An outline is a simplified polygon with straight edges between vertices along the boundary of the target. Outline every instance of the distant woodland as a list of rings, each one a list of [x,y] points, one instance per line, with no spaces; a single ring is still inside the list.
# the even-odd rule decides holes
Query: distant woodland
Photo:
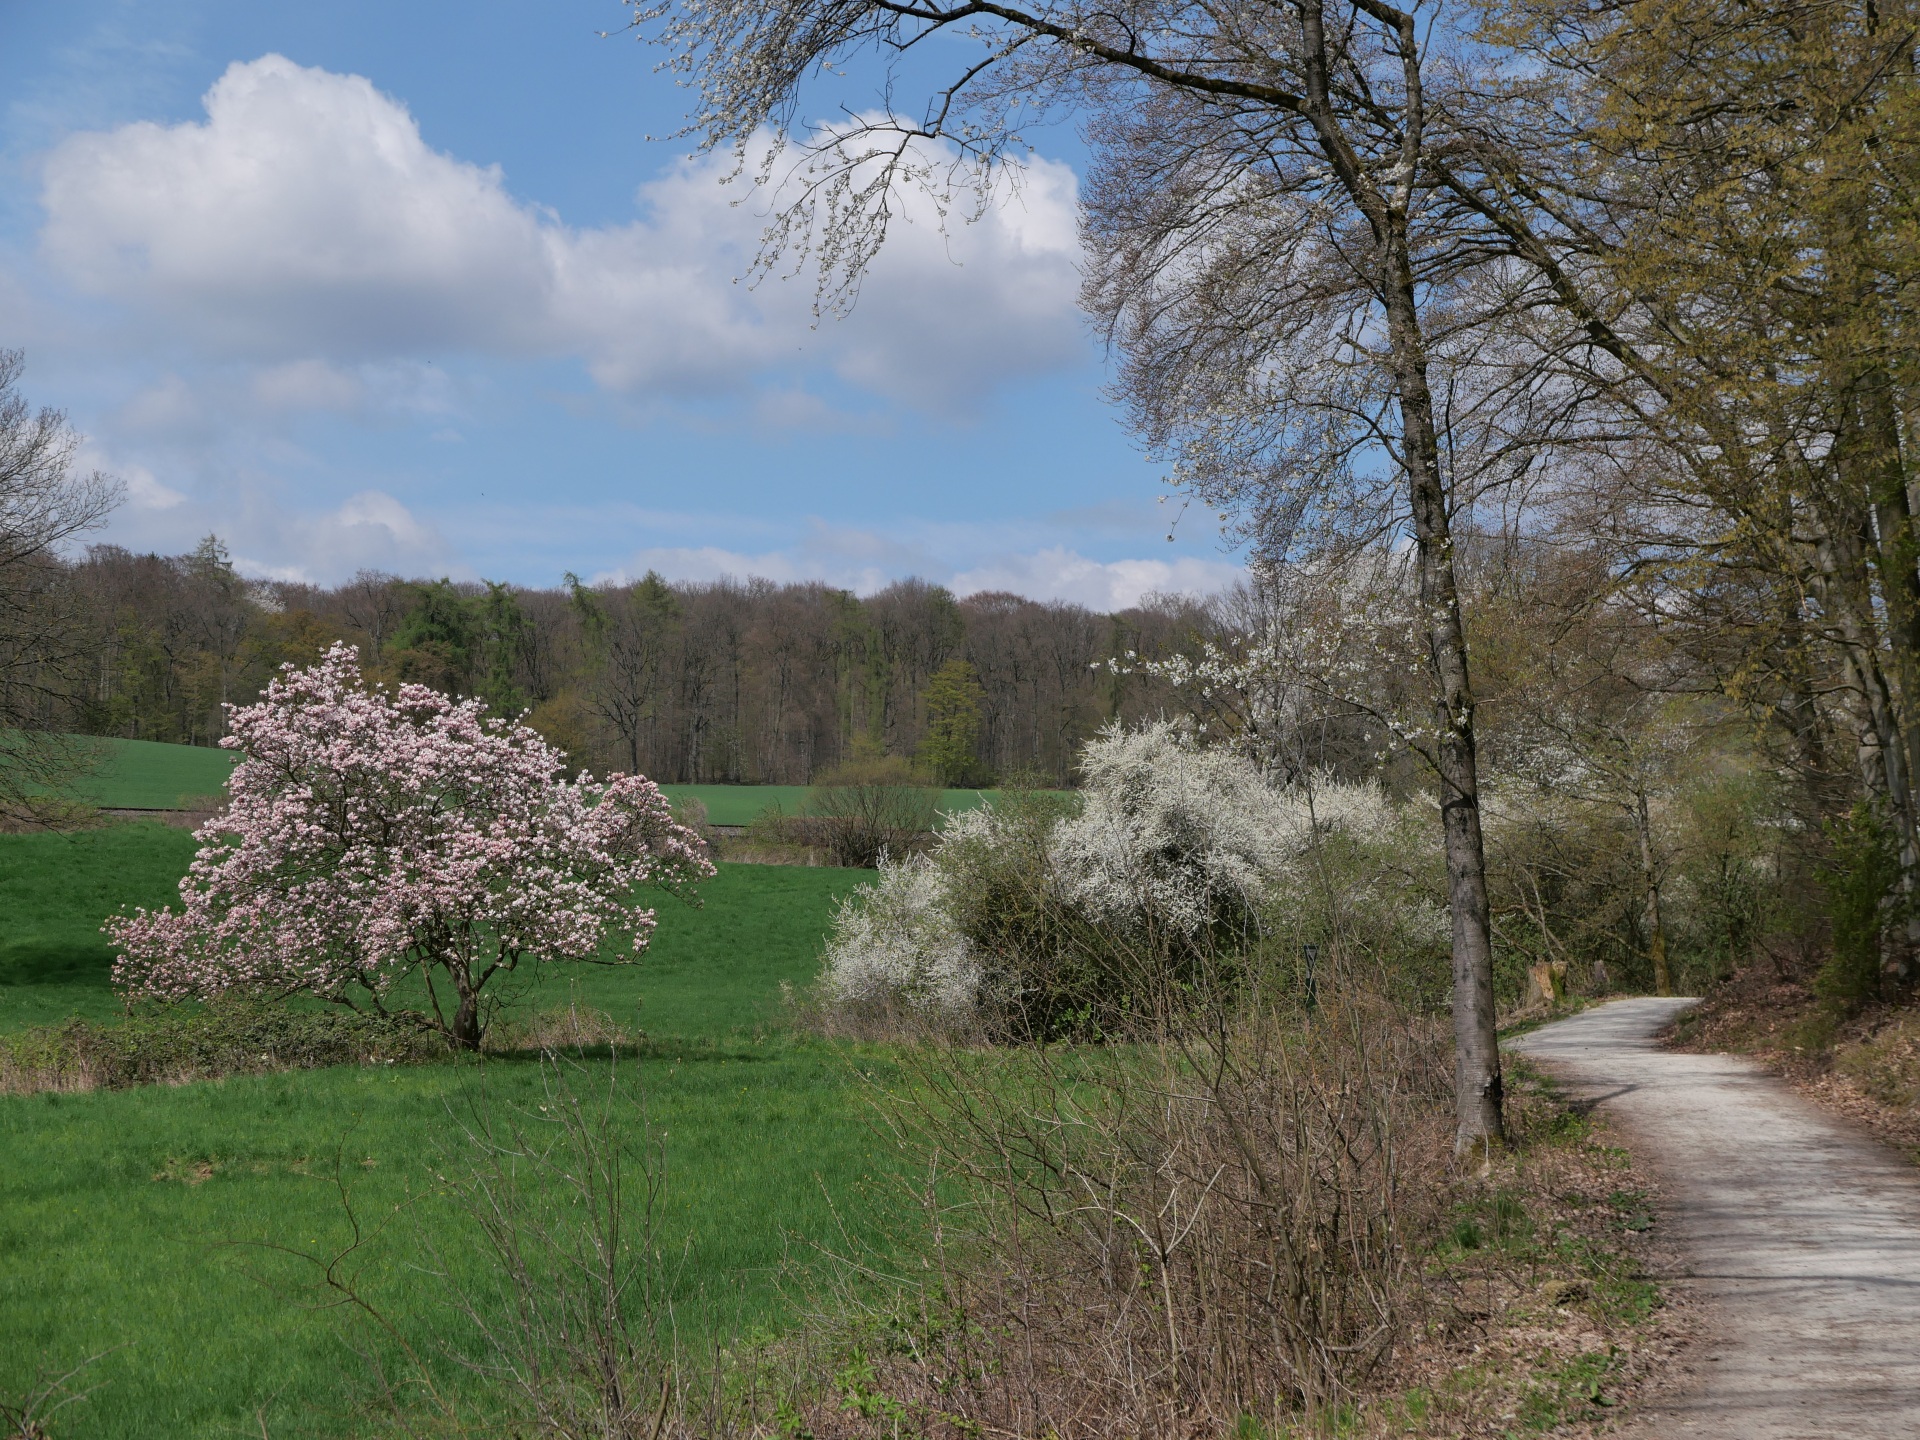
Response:
[[[33,691],[40,725],[92,734],[206,745],[223,735],[225,703],[250,701],[279,664],[310,661],[335,640],[354,643],[375,675],[483,698],[499,713],[522,713],[586,768],[638,771],[663,781],[798,784],[846,760],[891,754],[919,762],[947,784],[975,784],[1015,773],[1065,784],[1078,747],[1103,724],[1158,711],[1165,682],[1115,671],[1108,658],[1176,654],[1216,629],[1205,607],[1173,598],[1111,615],[997,592],[958,597],[938,585],[906,579],[865,598],[823,585],[748,581],[670,582],[653,573],[629,584],[568,583],[552,590],[363,573],[335,588],[244,579],[213,537],[187,555],[163,556],[94,545],[57,578],[63,609],[87,638],[49,659]]]

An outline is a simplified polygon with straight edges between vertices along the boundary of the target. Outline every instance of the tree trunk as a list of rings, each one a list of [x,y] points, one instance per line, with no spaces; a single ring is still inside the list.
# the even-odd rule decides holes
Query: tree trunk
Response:
[[[1649,926],[1649,949],[1653,968],[1655,991],[1658,996],[1671,996],[1673,992],[1662,912],[1658,872],[1653,850],[1649,808],[1645,794],[1639,794],[1635,796],[1634,817],[1638,839]]]
[[[1895,828],[1902,898],[1910,899],[1920,892],[1920,829],[1916,822],[1908,744],[1896,696],[1886,674],[1867,561],[1859,545],[1844,544],[1848,534],[1822,514],[1822,531],[1814,548],[1821,601],[1838,622],[1838,648],[1844,672],[1856,697],[1855,717],[1859,735],[1859,767],[1864,790]],[[1910,929],[1902,934],[1903,949],[1915,939]],[[1909,927],[1920,923],[1920,915],[1910,908]],[[1904,974],[1904,952],[1897,963]]]
[[[1920,774],[1920,726],[1914,723],[1913,709],[1920,694],[1920,552],[1901,454],[1901,428],[1891,377],[1877,367],[1855,381],[1852,409],[1855,434],[1849,459],[1865,473],[1874,516],[1869,549],[1887,619],[1888,662],[1894,681],[1895,728],[1904,742],[1902,771],[1907,779],[1906,813],[1895,816],[1900,843],[1900,887],[1906,919],[1903,925],[1891,926],[1887,972],[1896,982],[1908,979],[1914,953],[1920,942],[1920,813],[1915,813],[1914,777]]]
[[[1436,690],[1436,766],[1439,776],[1452,937],[1457,1156],[1481,1156],[1505,1145],[1502,1078],[1492,986],[1491,926],[1478,789],[1473,693],[1457,586],[1447,501],[1412,272],[1404,231],[1395,231],[1387,248],[1387,312],[1415,534],[1420,603]]]
[[[1435,687],[1436,740],[1433,757],[1439,780],[1452,935],[1457,1157],[1482,1159],[1505,1145],[1502,1079],[1493,1001],[1491,927],[1478,794],[1473,695],[1451,543],[1446,487],[1429,378],[1410,234],[1415,178],[1422,166],[1424,119],[1421,41],[1412,12],[1396,12],[1394,41],[1406,86],[1398,162],[1389,172],[1369,173],[1344,132],[1332,101],[1332,74],[1321,4],[1313,0],[1300,8],[1305,116],[1315,128],[1321,150],[1369,225],[1378,255],[1379,298],[1386,315],[1390,370],[1401,417],[1402,461],[1408,481],[1421,607]]]
[[[478,994],[462,988],[449,1035],[450,1042],[456,1050],[476,1053],[480,1048],[482,1033]]]

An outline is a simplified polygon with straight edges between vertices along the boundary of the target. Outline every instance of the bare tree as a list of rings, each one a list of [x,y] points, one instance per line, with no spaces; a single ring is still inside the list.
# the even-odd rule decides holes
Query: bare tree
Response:
[[[1453,922],[1459,1148],[1471,1152],[1504,1140],[1470,672],[1450,532],[1462,495],[1451,431],[1476,419],[1453,411],[1454,388],[1434,371],[1472,365],[1475,327],[1488,314],[1515,314],[1528,278],[1498,269],[1512,249],[1494,226],[1435,186],[1434,156],[1449,153],[1453,91],[1474,88],[1469,40],[1424,14],[1376,0],[1173,6],[1140,0],[1094,6],[1081,0],[635,0],[635,26],[667,48],[701,95],[688,131],[780,183],[762,264],[794,252],[817,261],[823,304],[849,304],[909,185],[925,186],[944,206],[987,206],[1002,192],[1023,122],[1071,108],[1085,115],[1096,149],[1087,220],[1093,250],[1088,299],[1132,364],[1123,388],[1149,438],[1169,443],[1202,496],[1244,507],[1263,540],[1285,549],[1311,506],[1330,532],[1374,522],[1404,528],[1415,546]],[[889,65],[876,110],[793,136],[801,88],[865,51]],[[1499,457],[1497,426],[1484,425],[1483,455]],[[902,101],[917,85],[925,103],[910,113]],[[1386,456],[1386,472],[1368,475],[1367,456]]]
[[[405,616],[407,605],[402,581],[396,576],[363,568],[335,592],[337,606],[344,618],[366,638],[368,663],[378,663],[389,640]]]
[[[94,638],[58,552],[62,543],[100,524],[121,496],[120,484],[99,472],[81,472],[74,468],[79,439],[61,412],[46,407],[35,412],[16,387],[25,363],[20,351],[0,350],[0,810],[17,816],[35,814],[90,762],[90,751],[56,732],[71,721],[76,692],[84,689],[83,667]]]

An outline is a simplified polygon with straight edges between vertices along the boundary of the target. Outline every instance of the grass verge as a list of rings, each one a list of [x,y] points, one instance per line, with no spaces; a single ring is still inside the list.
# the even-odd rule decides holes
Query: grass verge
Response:
[[[1383,1383],[1352,1416],[1349,1432],[1357,1436],[1512,1437],[1540,1434],[1595,1435],[1611,1431],[1658,1387],[1690,1325],[1690,1314],[1663,1291],[1655,1276],[1673,1271],[1678,1260],[1662,1233],[1659,1187],[1599,1118],[1573,1103],[1526,1063],[1508,1056],[1509,1122],[1514,1147],[1482,1176],[1456,1178],[1445,1224],[1426,1260],[1425,1312]]]

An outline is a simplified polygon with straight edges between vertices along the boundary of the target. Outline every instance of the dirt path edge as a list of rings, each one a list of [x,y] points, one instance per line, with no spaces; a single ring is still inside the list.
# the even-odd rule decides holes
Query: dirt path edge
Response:
[[[1691,1380],[1656,1400],[1627,1433],[1637,1436],[1740,1440],[1892,1440],[1920,1435],[1920,1172],[1870,1138],[1806,1100],[1748,1059],[1664,1051],[1655,1036],[1694,1000],[1640,998],[1611,1002],[1515,1039],[1509,1045],[1599,1107],[1660,1176],[1672,1206],[1673,1238],[1687,1257],[1689,1274],[1671,1279],[1702,1302],[1707,1335],[1694,1351]]]

